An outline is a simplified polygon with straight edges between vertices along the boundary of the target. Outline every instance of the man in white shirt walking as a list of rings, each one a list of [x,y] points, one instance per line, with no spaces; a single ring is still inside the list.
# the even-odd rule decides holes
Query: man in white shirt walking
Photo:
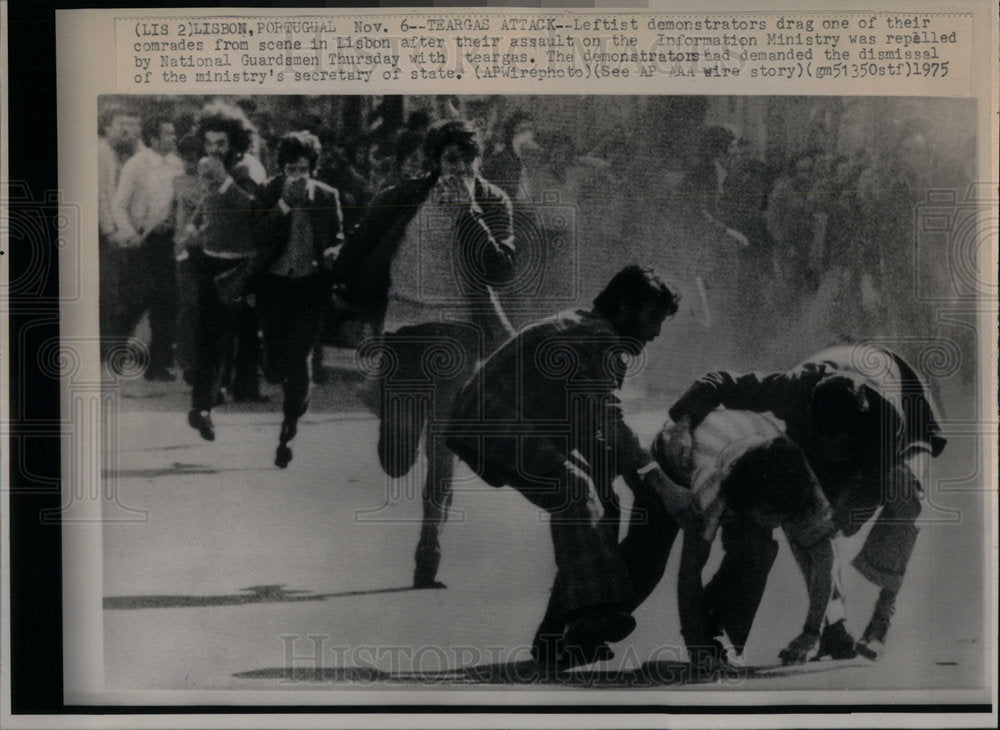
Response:
[[[173,237],[174,219],[174,179],[184,173],[183,166],[175,152],[176,136],[173,123],[165,116],[152,116],[142,122],[142,136],[146,146],[124,164],[112,204],[112,214],[116,228],[112,241],[120,248],[122,256],[118,334],[124,337],[132,333],[144,314],[148,311],[151,331],[150,358],[145,374],[147,380],[172,381],[176,377],[169,369],[173,363],[173,345],[176,327],[176,278]]]
[[[106,360],[113,344],[112,339],[116,333],[119,309],[118,294],[119,284],[120,252],[112,239],[115,232],[114,220],[111,212],[114,195],[122,168],[127,160],[141,148],[139,118],[131,109],[117,104],[102,107],[99,116],[99,130],[97,160],[98,216],[99,228],[99,262],[101,357]]]

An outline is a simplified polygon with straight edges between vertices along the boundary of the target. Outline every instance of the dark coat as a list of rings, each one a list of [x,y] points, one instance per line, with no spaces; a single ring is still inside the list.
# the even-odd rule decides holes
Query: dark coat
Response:
[[[670,409],[670,417],[676,421],[685,415],[690,416],[693,428],[711,411],[720,405],[729,408],[772,413],[785,422],[788,435],[802,447],[826,488],[825,476],[833,467],[826,463],[810,426],[810,405],[814,387],[828,374],[839,372],[859,374],[866,379],[865,388],[871,408],[867,417],[857,424],[856,435],[861,449],[851,467],[869,473],[886,470],[899,462],[913,446],[923,444],[933,456],[939,455],[946,444],[930,395],[917,374],[902,358],[886,349],[867,345],[844,345],[823,351],[789,371],[764,375],[756,373],[736,374],[720,371],[708,373],[693,384]]]
[[[387,304],[392,260],[409,224],[428,197],[438,178],[434,175],[406,181],[378,194],[343,248],[335,266],[335,279],[344,287],[351,301],[368,312],[373,320],[381,320]],[[476,255],[484,270],[484,280],[471,283],[481,293],[485,293],[487,285],[498,285],[506,282],[513,272],[513,215],[510,200],[504,192],[481,177],[475,180],[475,202],[459,216],[455,229],[463,235],[462,248],[466,253]]]
[[[344,243],[343,220],[338,190],[312,178],[309,182],[308,200],[303,207],[308,210],[313,232],[314,259],[321,267],[326,249],[339,246]],[[280,174],[271,179],[259,192],[257,198],[260,207],[269,211],[265,234],[268,238],[263,248],[265,252],[259,263],[259,269],[264,270],[280,256],[290,241],[291,215],[279,205],[286,177]]]
[[[257,205],[256,199],[233,181],[206,196],[190,224],[195,230],[187,244],[210,254],[241,255],[246,256],[255,253],[260,246],[259,227],[264,213]]]
[[[606,319],[591,311],[567,311],[527,326],[489,357],[460,391],[446,429],[448,446],[486,481],[495,486],[506,484],[517,486],[522,480],[548,476],[576,451],[584,458],[599,483],[608,484],[619,474],[632,473],[652,459],[625,421],[619,393],[626,372],[620,336]]]

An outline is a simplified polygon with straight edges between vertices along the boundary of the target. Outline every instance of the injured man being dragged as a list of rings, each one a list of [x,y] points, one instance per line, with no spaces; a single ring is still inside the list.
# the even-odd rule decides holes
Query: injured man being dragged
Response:
[[[821,631],[836,577],[832,539],[837,530],[831,508],[801,450],[771,417],[747,411],[719,409],[710,413],[692,432],[686,423],[667,422],[654,441],[652,455],[671,479],[692,489],[705,518],[701,532],[685,532],[678,585],[678,595],[681,630],[692,665],[705,671],[731,667],[721,636],[725,633],[738,655],[744,650],[778,547],[772,536],[774,528],[782,528],[807,581],[809,608],[800,632],[779,655],[783,663],[801,663],[821,653],[837,654],[832,630]],[[714,542],[720,531],[724,555],[721,565],[707,586],[703,586],[702,574]]]

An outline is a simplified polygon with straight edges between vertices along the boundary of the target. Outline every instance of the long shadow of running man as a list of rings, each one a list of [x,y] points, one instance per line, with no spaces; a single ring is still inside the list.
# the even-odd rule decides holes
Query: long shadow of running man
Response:
[[[285,584],[254,586],[242,589],[243,593],[222,595],[158,595],[112,596],[103,598],[103,609],[111,610],[192,607],[232,606],[259,603],[322,601],[328,598],[336,598],[401,592],[415,590],[412,586],[406,586],[317,594],[303,590],[285,590]]]

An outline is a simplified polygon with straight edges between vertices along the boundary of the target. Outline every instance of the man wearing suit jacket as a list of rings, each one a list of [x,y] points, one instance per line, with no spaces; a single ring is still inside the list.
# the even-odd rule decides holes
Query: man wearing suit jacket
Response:
[[[275,464],[284,469],[293,457],[287,443],[296,435],[298,418],[307,410],[310,378],[308,357],[319,335],[330,287],[330,272],[344,239],[341,207],[337,190],[313,178],[319,153],[319,140],[307,132],[293,132],[282,137],[277,148],[277,160],[282,172],[270,181],[260,193],[260,202],[264,207],[277,209],[280,213],[259,268],[261,272],[256,286],[257,304],[264,335],[265,375],[268,380],[282,385],[284,418]]]

